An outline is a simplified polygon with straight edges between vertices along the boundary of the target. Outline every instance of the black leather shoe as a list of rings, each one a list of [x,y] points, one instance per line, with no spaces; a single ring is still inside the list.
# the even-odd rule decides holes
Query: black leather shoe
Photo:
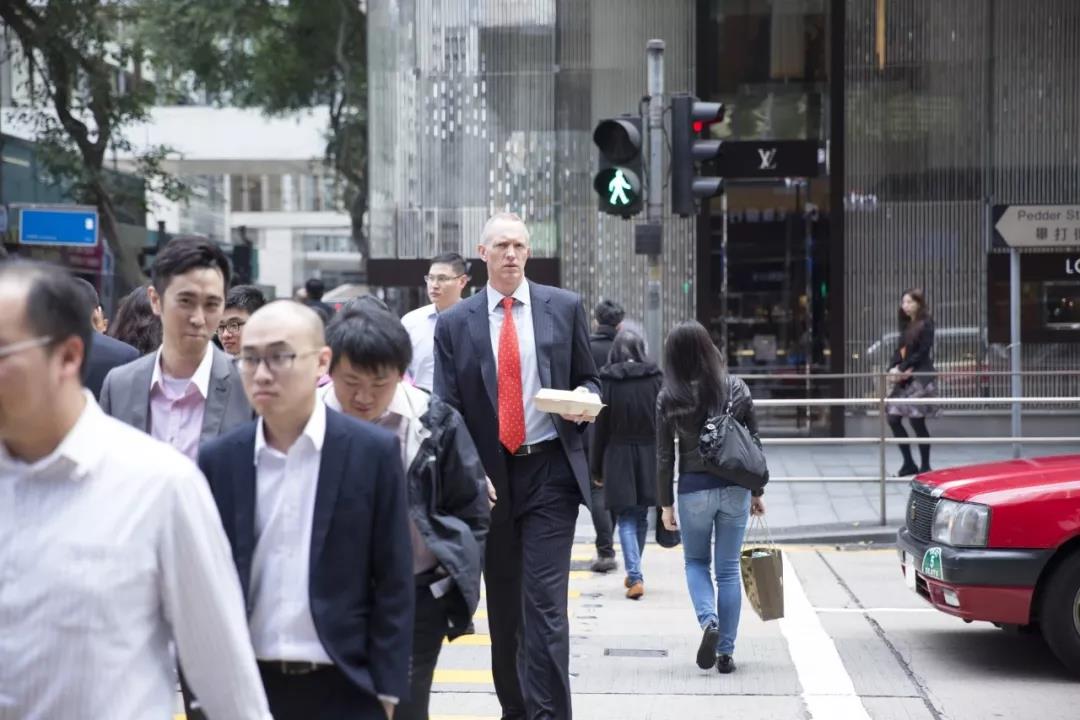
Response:
[[[932,471],[932,468],[928,465],[924,465],[919,468],[918,474],[919,473],[920,474],[924,473],[928,473]]]
[[[711,623],[704,628],[702,638],[697,655],[697,665],[702,669],[708,669],[714,665],[716,661],[715,659],[716,647],[719,636],[718,627],[716,623]]]
[[[725,654],[716,656],[716,668],[719,674],[729,674],[735,671],[736,667],[732,656]]]
[[[904,463],[897,473],[897,477],[905,477],[917,475],[920,469],[913,463]]]

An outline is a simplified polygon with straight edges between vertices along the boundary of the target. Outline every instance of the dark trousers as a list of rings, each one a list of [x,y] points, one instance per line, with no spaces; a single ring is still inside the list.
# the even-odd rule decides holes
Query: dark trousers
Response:
[[[487,542],[485,576],[489,625],[492,642],[492,670],[497,694],[506,720],[570,720],[572,716],[569,680],[569,634],[567,600],[570,559],[577,513],[582,498],[568,460],[560,449],[536,455],[509,459],[512,520],[492,525]]]
[[[301,675],[286,675],[266,664],[259,663],[260,673],[267,696],[271,712],[275,720],[386,720],[386,714],[377,698],[352,684],[338,668],[332,666],[319,671]]]
[[[613,521],[612,514],[607,510],[604,495],[604,488],[591,482],[591,514],[596,537],[595,545],[598,557],[603,558],[615,558],[615,553],[613,543]]]
[[[416,601],[411,672],[410,677],[410,699],[399,704],[395,711],[395,720],[429,720],[429,702],[434,673],[442,646],[447,634],[448,622],[444,600],[434,598],[428,585],[416,587]]]

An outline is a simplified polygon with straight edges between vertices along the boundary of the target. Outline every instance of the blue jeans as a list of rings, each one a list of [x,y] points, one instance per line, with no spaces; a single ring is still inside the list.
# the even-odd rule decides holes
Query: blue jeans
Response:
[[[680,494],[678,498],[678,511],[688,588],[700,626],[704,628],[711,622],[716,622],[719,629],[718,654],[733,654],[742,601],[741,594],[740,553],[748,520],[750,504],[750,490],[736,486],[723,487]],[[716,570],[715,589],[709,566],[714,561]]]
[[[621,510],[617,515],[618,529],[626,573],[632,584],[643,581],[641,570],[641,557],[643,552],[648,526],[648,507],[632,507]]]

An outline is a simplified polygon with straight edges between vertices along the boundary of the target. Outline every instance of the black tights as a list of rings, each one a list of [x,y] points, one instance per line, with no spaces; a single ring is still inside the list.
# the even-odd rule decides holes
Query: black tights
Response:
[[[909,437],[902,424],[903,417],[895,415],[888,415],[888,423],[895,437],[900,438]],[[925,418],[913,417],[908,419],[916,436],[920,438],[930,438]],[[921,464],[918,470],[924,472],[930,470],[930,444],[922,442],[919,446]],[[903,458],[905,469],[914,465],[910,445],[898,445]]]

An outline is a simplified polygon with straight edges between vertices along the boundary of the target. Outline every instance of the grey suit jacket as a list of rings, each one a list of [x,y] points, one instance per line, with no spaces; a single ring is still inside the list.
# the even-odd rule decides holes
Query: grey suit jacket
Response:
[[[134,361],[111,370],[104,380],[99,403],[106,413],[144,432],[150,433],[150,387],[158,352],[152,352]],[[253,413],[245,395],[239,373],[225,354],[211,343],[213,358],[201,436],[202,441],[215,438],[253,419]]]

